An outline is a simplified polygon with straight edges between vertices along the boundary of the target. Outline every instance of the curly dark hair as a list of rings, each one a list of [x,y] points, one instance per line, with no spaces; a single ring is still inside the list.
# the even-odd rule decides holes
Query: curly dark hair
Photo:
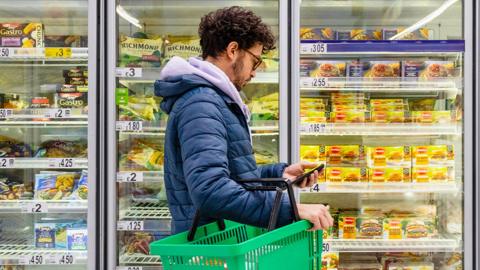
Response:
[[[250,10],[237,6],[233,6],[216,10],[209,13],[202,18],[200,23],[198,32],[201,39],[200,44],[202,48],[202,54],[203,60],[209,56],[216,57],[226,49],[229,43],[234,41],[238,43],[240,49],[250,49],[255,43],[259,43],[263,45],[263,54],[275,48],[275,38],[269,26],[262,22],[262,19],[256,15]]]

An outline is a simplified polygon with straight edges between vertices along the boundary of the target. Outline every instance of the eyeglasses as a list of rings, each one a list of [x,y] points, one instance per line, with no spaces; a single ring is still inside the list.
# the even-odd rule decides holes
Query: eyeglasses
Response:
[[[253,53],[247,49],[245,49],[245,51],[256,59],[256,61],[253,66],[252,69],[254,71],[261,65],[263,61],[262,58],[257,56]]]

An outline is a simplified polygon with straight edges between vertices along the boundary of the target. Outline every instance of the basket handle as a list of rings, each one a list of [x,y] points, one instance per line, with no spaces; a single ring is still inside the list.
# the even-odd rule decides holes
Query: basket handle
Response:
[[[297,206],[295,200],[293,189],[293,182],[287,179],[281,178],[274,178],[264,179],[258,178],[260,179],[244,179],[236,181],[241,184],[248,190],[253,191],[257,190],[270,191],[275,191],[276,193],[272,210],[269,220],[268,227],[269,231],[273,230],[277,227],[278,217],[280,211],[281,205],[281,200],[283,195],[283,191],[287,189],[287,193],[294,215],[294,221],[299,221],[300,220]],[[186,239],[191,242],[194,238],[200,221],[201,213],[197,208],[192,224]],[[222,231],[226,228],[225,224],[224,219],[217,219],[217,223],[220,231]],[[248,183],[261,183],[264,185],[258,186],[244,186]]]

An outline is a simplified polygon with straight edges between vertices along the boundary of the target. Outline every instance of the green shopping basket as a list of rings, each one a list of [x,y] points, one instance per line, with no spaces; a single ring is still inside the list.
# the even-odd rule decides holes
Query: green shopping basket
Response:
[[[175,270],[179,269],[186,270],[216,269],[229,270],[263,270],[272,269],[277,270],[308,269],[317,270],[321,269],[321,256],[323,235],[322,231],[306,231],[312,226],[309,222],[304,220],[300,221],[293,194],[292,184],[296,182],[283,179],[254,179],[250,180],[240,180],[242,184],[257,182],[262,182],[262,186],[245,186],[250,190],[276,190],[275,202],[270,219],[268,229],[264,229],[229,221],[219,220],[201,227],[197,226],[201,215],[197,210],[191,231],[171,236],[150,244],[151,255],[160,255],[164,270]],[[281,198],[285,189],[287,190],[294,214],[296,222],[277,229],[275,227],[280,207]]]

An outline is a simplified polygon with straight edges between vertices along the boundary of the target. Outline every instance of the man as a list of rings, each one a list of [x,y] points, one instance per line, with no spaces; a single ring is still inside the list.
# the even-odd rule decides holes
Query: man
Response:
[[[292,179],[303,173],[304,169],[315,167],[315,164],[300,163],[289,166],[285,164],[276,164],[258,167],[255,162],[248,123],[251,114],[238,93],[255,75],[255,69],[262,63],[261,54],[274,48],[275,39],[269,27],[251,11],[238,7],[230,7],[211,12],[202,18],[199,27],[203,61],[193,57],[187,61],[177,57],[172,58],[161,72],[160,79],[155,84],[155,93],[164,98],[161,107],[169,116],[165,140],[165,181],[168,201],[172,216],[172,232],[177,233],[189,230],[196,210],[200,210],[202,218],[201,224],[211,222],[213,218],[223,218],[242,223],[263,227],[267,227],[274,201],[275,192],[266,191],[248,191],[235,181],[239,179],[286,177]],[[328,212],[328,208],[322,205],[310,205],[298,204],[299,216],[314,223],[313,230],[324,229],[332,226],[333,220]],[[293,222],[293,214],[287,196],[283,196],[277,227]],[[310,186],[317,181],[318,173],[303,181],[300,187]]]

